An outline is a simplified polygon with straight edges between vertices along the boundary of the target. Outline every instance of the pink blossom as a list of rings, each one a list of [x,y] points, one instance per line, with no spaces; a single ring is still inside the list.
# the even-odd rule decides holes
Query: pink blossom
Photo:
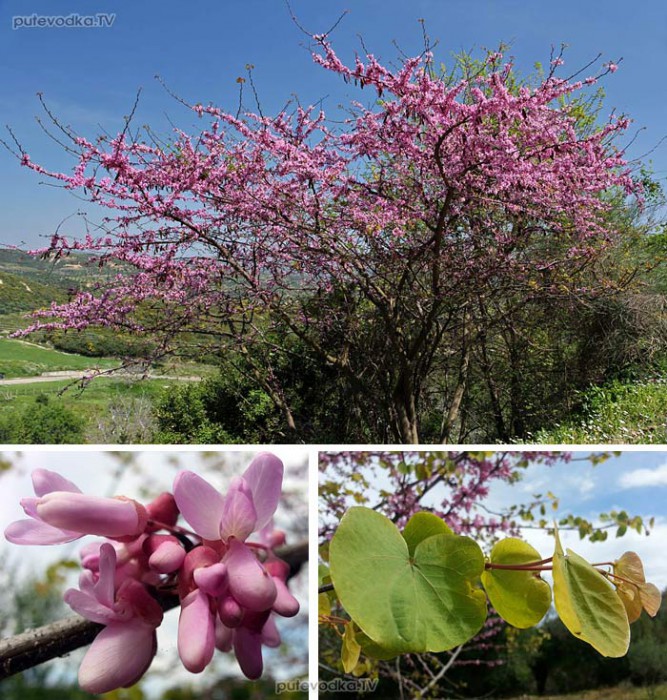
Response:
[[[35,509],[40,519],[54,527],[66,529],[85,534],[90,534],[115,538],[135,537],[144,532],[148,520],[145,508],[136,501],[124,497],[114,498],[105,498],[64,491],[53,491],[36,500]]]
[[[40,498],[55,491],[81,494],[80,490],[72,483],[55,472],[42,469],[37,469],[32,472],[32,481],[35,494],[38,498],[25,498],[20,501],[25,512],[32,519],[25,519],[13,522],[5,530],[5,536],[7,540],[15,544],[37,545],[66,543],[82,537],[82,532],[64,529],[45,522],[37,512],[37,504]]]
[[[37,469],[33,474],[35,497],[20,502],[30,518],[7,527],[6,538],[17,543],[42,544],[71,541],[85,534],[102,535],[111,539],[84,544],[79,555],[84,569],[79,578],[79,589],[67,589],[64,600],[75,612],[104,627],[87,651],[79,670],[79,685],[88,692],[103,693],[134,684],[147,670],[157,650],[155,631],[163,619],[162,608],[153,595],[154,588],[179,594],[181,606],[178,628],[178,651],[185,668],[196,674],[206,669],[216,649],[235,650],[244,674],[255,679],[262,670],[261,644],[272,646],[280,642],[272,615],[293,616],[300,606],[285,586],[290,567],[276,558],[271,549],[285,542],[285,533],[274,529],[272,518],[280,497],[283,463],[273,455],[260,453],[241,477],[234,478],[224,496],[193,472],[183,472],[175,479],[175,495],[163,493],[145,507],[128,497],[100,498],[82,494],[75,485],[53,472]],[[196,533],[178,526],[179,508]],[[259,542],[245,542],[256,531]]]
[[[103,543],[100,548],[98,575],[86,570],[80,577],[80,589],[69,589],[64,596],[65,601],[72,609],[88,619],[105,625],[105,629],[98,634],[86,654],[79,670],[79,684],[83,689],[93,693],[102,693],[134,684],[148,668],[157,650],[155,630],[162,620],[163,614],[159,605],[142,584],[131,578],[125,578],[117,587],[116,582],[116,551],[110,543]]]
[[[147,521],[146,509],[135,501],[125,498],[111,499],[85,495],[72,483],[54,472],[38,469],[33,472],[32,477],[36,498],[25,498],[20,501],[24,511],[33,519],[16,521],[6,528],[5,537],[11,542],[18,544],[56,544],[72,541],[86,534],[91,534],[117,538],[136,537],[144,531]]]

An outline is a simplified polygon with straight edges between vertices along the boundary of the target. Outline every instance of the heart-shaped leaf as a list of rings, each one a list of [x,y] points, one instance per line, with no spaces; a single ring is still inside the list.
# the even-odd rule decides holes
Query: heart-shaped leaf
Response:
[[[630,629],[627,615],[620,597],[602,574],[580,556],[568,549],[565,555],[556,530],[556,547],[553,561],[554,601],[556,609],[561,619],[570,632],[595,648],[602,656],[621,657],[627,652],[630,639]]]
[[[368,508],[352,507],[343,517],[330,545],[330,573],[340,603],[365,634],[385,652],[395,655],[408,652],[444,651],[465,642],[479,631],[486,617],[486,595],[475,586],[484,568],[483,555],[478,545],[470,538],[445,534],[431,536],[419,542],[411,555],[406,541],[393,523],[384,516]]]
[[[518,628],[527,628],[535,625],[544,617],[551,603],[551,589],[548,583],[540,578],[539,572],[497,569],[486,569],[482,575],[482,582],[491,603],[500,616],[508,623]],[[534,548],[524,541],[516,538],[507,538],[496,543],[491,552],[490,562],[501,566],[514,565],[523,565],[540,560],[540,555]]]

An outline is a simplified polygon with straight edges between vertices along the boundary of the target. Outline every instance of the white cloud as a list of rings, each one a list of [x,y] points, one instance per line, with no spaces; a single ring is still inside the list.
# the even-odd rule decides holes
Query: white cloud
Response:
[[[667,486],[667,462],[653,469],[643,468],[628,472],[622,475],[619,481],[619,485],[624,488],[634,488],[656,486]]]
[[[576,532],[561,530],[560,535],[564,548],[569,548],[593,563],[618,559],[627,550],[635,551],[642,560],[647,580],[655,584],[661,591],[667,587],[667,560],[664,555],[664,546],[667,536],[667,519],[658,516],[650,536],[641,535],[629,529],[622,538],[615,538],[611,530],[609,540],[592,543],[588,540],[580,540]],[[554,546],[554,539],[544,531],[534,530],[524,530],[523,535],[528,542],[534,546],[543,557],[551,556]],[[543,576],[551,581],[550,574]]]

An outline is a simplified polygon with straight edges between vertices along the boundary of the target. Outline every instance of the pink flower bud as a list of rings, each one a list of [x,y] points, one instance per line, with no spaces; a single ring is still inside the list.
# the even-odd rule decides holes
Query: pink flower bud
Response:
[[[170,493],[165,492],[161,494],[150,503],[146,507],[148,518],[157,522],[163,525],[174,526],[178,520],[179,512],[174,496]],[[150,531],[161,528],[158,526],[150,526]]]
[[[197,569],[215,564],[220,561],[219,555],[212,549],[206,546],[198,546],[187,553],[183,562],[178,579],[178,592],[181,599],[184,599],[190,592],[194,590],[197,586],[194,580],[194,573]]]
[[[244,615],[244,611],[235,599],[231,595],[227,595],[219,601],[218,608],[218,613],[220,620],[226,627],[235,628],[239,626],[243,620]]]
[[[233,630],[223,624],[218,617],[216,618],[215,625],[215,645],[218,650],[225,652],[229,652],[232,648]]]
[[[219,562],[209,566],[196,569],[193,575],[194,581],[199,588],[209,595],[215,597],[219,596],[224,593],[227,587],[227,568],[225,564]]]
[[[159,573],[165,574],[173,572],[180,568],[185,558],[186,554],[185,550],[181,544],[175,537],[168,535],[150,535],[144,542],[143,549],[148,558],[148,564],[150,568]]]
[[[298,601],[289,591],[285,583],[279,577],[273,577],[277,592],[276,598],[272,607],[273,611],[284,617],[293,617],[298,613],[300,606]]]
[[[245,676],[251,680],[256,680],[261,676],[263,669],[263,663],[261,645],[261,635],[245,627],[241,627],[234,631],[233,645],[235,654],[240,667]]]
[[[208,596],[201,591],[196,589],[187,595],[181,602],[181,611],[178,626],[178,652],[184,666],[192,673],[201,673],[212,659],[215,649],[215,635],[214,616],[211,611]]]
[[[276,648],[280,646],[281,642],[281,638],[274,619],[274,616],[269,616],[261,632],[261,640],[262,644],[271,648]]]
[[[37,501],[36,511],[41,520],[54,527],[82,533],[98,535],[115,538],[139,536],[144,530],[147,520],[146,510],[142,505],[133,500],[122,498],[113,499],[90,496],[78,493],[56,491],[47,494]]]

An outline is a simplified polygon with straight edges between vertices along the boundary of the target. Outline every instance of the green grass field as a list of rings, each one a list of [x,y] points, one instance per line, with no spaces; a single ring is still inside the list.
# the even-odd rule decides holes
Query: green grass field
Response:
[[[66,353],[24,342],[19,340],[0,338],[0,374],[4,374],[6,378],[13,378],[37,376],[45,372],[73,370],[74,371],[94,368],[107,369],[119,366],[119,360],[111,358],[93,358],[75,354]]]
[[[662,684],[657,686],[643,687],[623,686],[585,691],[564,695],[543,695],[539,696],[531,695],[526,695],[518,696],[511,700],[667,700],[667,684]]]
[[[103,442],[115,442],[109,428],[112,413],[128,415],[124,420],[131,423],[139,420],[139,412],[145,418],[149,407],[158,395],[168,386],[173,385],[175,381],[165,380],[133,380],[106,378],[100,378],[93,381],[83,390],[70,381],[60,381],[4,386],[0,386],[0,419],[19,414],[40,397],[47,397],[49,403],[62,405],[85,419],[85,443]],[[103,433],[103,425],[107,426],[107,433]]]
[[[545,444],[601,444],[605,443],[616,444],[626,443],[637,444],[664,444],[667,440],[667,381],[662,379],[650,382],[623,383],[617,382],[605,387],[597,387],[586,392],[586,405],[583,417],[539,432],[534,437],[535,442]]]

